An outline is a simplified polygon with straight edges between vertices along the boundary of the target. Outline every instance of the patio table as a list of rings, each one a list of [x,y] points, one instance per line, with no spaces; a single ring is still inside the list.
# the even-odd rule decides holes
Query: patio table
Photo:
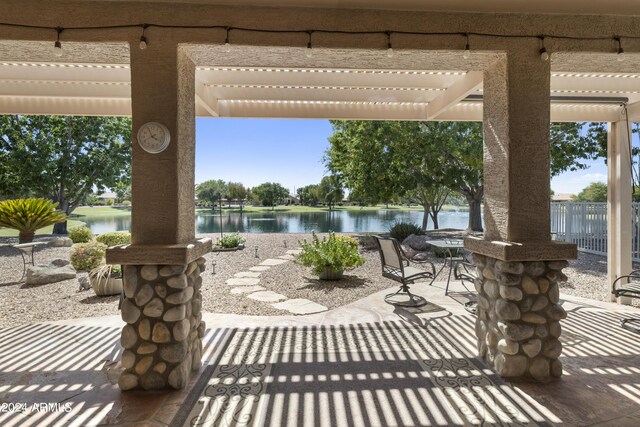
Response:
[[[20,281],[25,277],[28,265],[35,266],[34,259],[34,250],[39,246],[48,244],[46,242],[29,242],[31,243],[26,243],[11,245],[15,248],[19,250],[22,257],[23,263],[23,273],[19,281]]]
[[[446,254],[445,262],[438,272],[436,276],[446,267],[448,260],[449,266],[449,271],[446,288],[445,289],[445,297],[448,293],[448,289],[452,272],[454,267],[454,259],[458,254],[460,249],[464,248],[463,240],[459,239],[445,239],[441,240],[428,240],[427,243],[433,247],[443,250]]]

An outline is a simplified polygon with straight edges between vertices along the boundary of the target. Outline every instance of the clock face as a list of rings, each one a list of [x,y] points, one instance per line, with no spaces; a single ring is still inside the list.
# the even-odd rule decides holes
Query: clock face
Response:
[[[156,122],[147,122],[140,127],[137,134],[138,143],[146,152],[153,153],[159,153],[165,150],[168,146],[170,142],[170,133],[167,127],[160,123]]]

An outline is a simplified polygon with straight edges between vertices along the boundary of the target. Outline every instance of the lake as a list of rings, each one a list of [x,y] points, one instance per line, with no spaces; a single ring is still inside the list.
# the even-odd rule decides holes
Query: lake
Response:
[[[379,209],[381,210],[357,210],[324,212],[275,212],[223,213],[221,218],[219,213],[208,213],[198,212],[196,216],[196,233],[200,234],[209,233],[219,233],[221,220],[223,232],[264,233],[304,233],[313,231],[324,232],[330,231],[341,232],[379,232],[386,231],[397,221],[408,221],[421,225],[423,215],[421,211]],[[91,228],[94,233],[99,234],[110,231],[125,231],[130,230],[130,216],[97,216],[79,218]],[[468,222],[468,212],[443,212],[439,214],[439,228],[449,228],[466,229]],[[434,228],[430,219],[428,229]]]

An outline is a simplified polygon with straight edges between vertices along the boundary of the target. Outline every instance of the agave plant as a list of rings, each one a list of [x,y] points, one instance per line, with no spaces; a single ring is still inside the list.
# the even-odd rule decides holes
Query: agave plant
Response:
[[[57,203],[53,203],[49,200],[41,198],[29,198],[21,199],[7,200],[0,202],[0,227],[15,229],[19,231],[19,243],[27,243],[32,241],[36,230],[60,222],[65,221],[67,218],[63,212],[55,210]]]

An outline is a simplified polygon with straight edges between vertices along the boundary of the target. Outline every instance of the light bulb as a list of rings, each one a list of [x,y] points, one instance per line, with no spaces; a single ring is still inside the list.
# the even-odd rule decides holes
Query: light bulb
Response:
[[[544,47],[540,49],[540,56],[541,60],[547,62],[545,61],[549,60],[549,55],[546,49]]]
[[[308,47],[307,47],[305,52],[305,56],[308,58],[312,58],[313,56],[312,48]]]
[[[62,46],[60,41],[59,40],[54,43],[54,48],[53,52],[56,57],[61,57],[63,54]]]
[[[471,56],[471,52],[469,44],[467,44],[463,53],[463,58],[465,59],[469,59]]]
[[[231,52],[231,45],[227,40],[224,45],[224,51],[228,53],[229,52]]]
[[[625,57],[624,53],[624,49],[623,48],[619,48],[618,50],[617,57],[617,61],[620,62],[624,61]]]
[[[148,47],[147,43],[146,38],[145,36],[141,36],[139,44],[139,48],[142,50],[144,50]]]
[[[389,47],[386,52],[386,56],[389,58],[392,58],[394,56],[394,52],[392,47]]]

